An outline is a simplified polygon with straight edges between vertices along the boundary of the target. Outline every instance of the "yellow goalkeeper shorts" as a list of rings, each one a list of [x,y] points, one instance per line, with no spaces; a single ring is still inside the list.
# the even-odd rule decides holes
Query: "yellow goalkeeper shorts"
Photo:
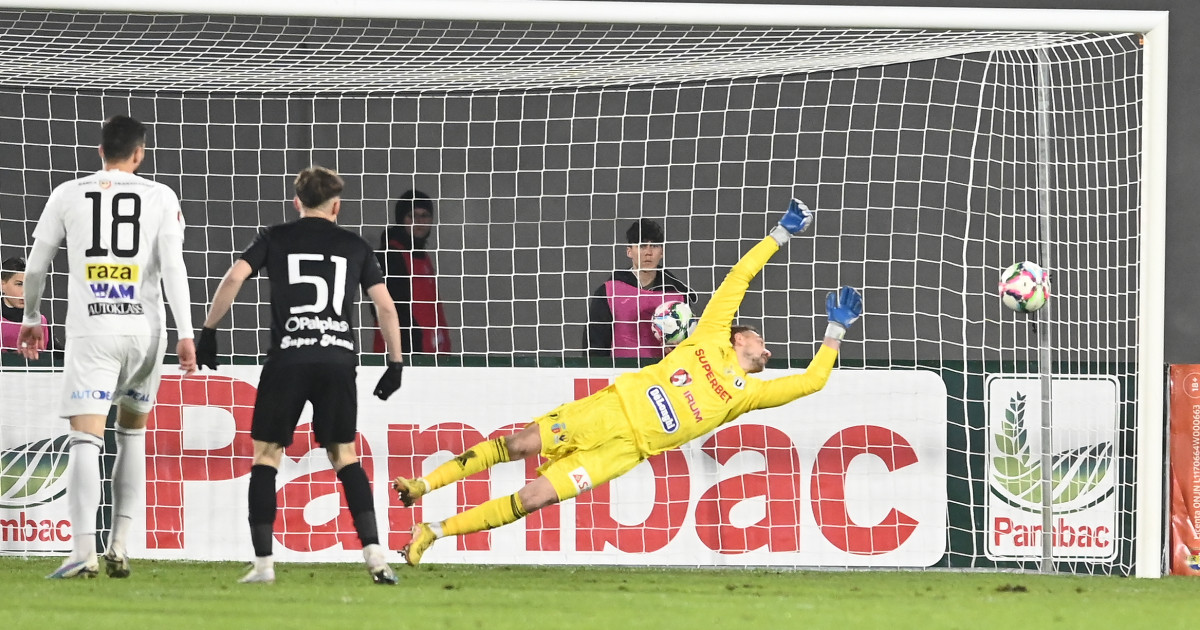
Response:
[[[560,500],[566,500],[618,477],[635,467],[644,459],[636,445],[615,387],[611,385],[588,397],[562,405],[532,422],[539,427],[542,445],[541,455],[550,461],[539,467],[539,472],[551,482]]]

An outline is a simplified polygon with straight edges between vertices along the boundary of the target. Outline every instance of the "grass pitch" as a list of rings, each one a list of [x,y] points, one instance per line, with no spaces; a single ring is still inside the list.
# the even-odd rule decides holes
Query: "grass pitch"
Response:
[[[805,629],[892,628],[1016,628],[1157,629],[1190,627],[1200,582],[1183,578],[1145,579],[986,573],[918,572],[787,572],[760,570],[674,570],[595,567],[531,567],[432,565],[414,569],[397,564],[400,586],[374,586],[362,566],[339,564],[279,564],[274,585],[237,585],[246,568],[245,564],[134,560],[132,577],[120,581],[102,576],[92,580],[49,581],[42,578],[59,566],[60,558],[0,557],[0,603],[7,628],[154,628],[170,630],[197,628],[382,628],[520,630],[614,629],[697,630],[704,628]]]

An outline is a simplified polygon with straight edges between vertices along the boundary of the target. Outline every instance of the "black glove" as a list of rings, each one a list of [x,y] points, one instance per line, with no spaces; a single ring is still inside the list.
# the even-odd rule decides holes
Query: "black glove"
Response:
[[[382,400],[386,400],[396,391],[400,388],[402,379],[402,372],[404,365],[402,362],[394,362],[387,360],[387,369],[378,382],[374,390],[373,394]]]
[[[216,370],[218,366],[218,362],[217,355],[218,351],[216,335],[217,330],[213,328],[202,327],[196,345],[196,357],[197,365]]]

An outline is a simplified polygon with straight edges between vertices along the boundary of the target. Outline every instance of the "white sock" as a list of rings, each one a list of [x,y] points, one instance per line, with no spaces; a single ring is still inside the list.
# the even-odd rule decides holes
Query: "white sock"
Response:
[[[264,572],[269,570],[273,570],[273,556],[264,556],[262,557],[255,557],[254,562],[254,569],[259,572]]]
[[[145,489],[145,429],[116,428],[117,453],[113,473],[113,521],[107,548],[114,551],[119,555],[124,555],[127,549],[128,536],[133,520],[143,506],[142,494]]]
[[[364,559],[369,567],[373,567],[381,562],[376,562],[377,560],[382,561],[384,558],[384,553],[381,546],[378,544],[365,545],[362,550]]]
[[[71,555],[71,561],[84,561],[94,558],[96,554],[95,538],[97,513],[100,505],[102,484],[99,467],[101,451],[103,447],[103,438],[87,433],[71,430],[68,434],[69,453],[68,472],[68,511],[72,524],[73,551]]]

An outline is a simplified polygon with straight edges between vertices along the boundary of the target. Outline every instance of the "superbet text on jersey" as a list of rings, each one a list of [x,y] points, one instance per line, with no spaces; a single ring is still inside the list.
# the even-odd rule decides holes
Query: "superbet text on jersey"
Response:
[[[106,335],[165,335],[165,310],[162,297],[159,241],[164,238],[182,238],[185,226],[178,197],[169,187],[127,172],[108,170],[67,182],[54,189],[33,234],[35,239],[58,243],[65,238],[69,264],[67,337]]]
[[[364,291],[383,281],[383,276],[371,247],[359,236],[323,218],[302,218],[296,221],[261,229],[255,240],[241,256],[256,272],[265,267],[270,284],[272,346],[269,355],[273,361],[357,363],[356,338],[353,312],[357,287]]]

